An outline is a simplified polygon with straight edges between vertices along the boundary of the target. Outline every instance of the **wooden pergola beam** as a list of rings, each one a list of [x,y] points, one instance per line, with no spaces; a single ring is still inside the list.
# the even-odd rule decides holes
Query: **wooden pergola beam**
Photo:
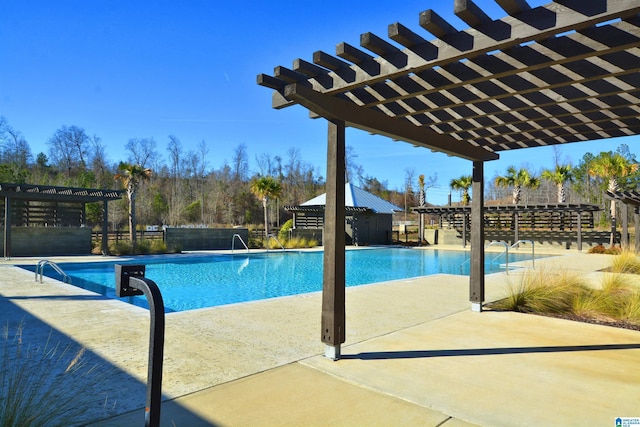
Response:
[[[515,16],[523,12],[531,9],[529,5],[526,0],[495,0],[504,11],[511,16]]]
[[[397,67],[383,58],[376,58],[380,71],[370,69],[364,72],[357,66],[363,62],[362,52],[358,55],[345,55],[345,48],[350,51],[355,48],[344,43],[338,45],[336,54],[342,58],[354,63],[351,67],[357,76],[353,82],[344,81],[340,76],[332,72],[328,74],[333,81],[332,89],[327,89],[326,93],[345,92],[365,83],[369,84],[394,78],[407,73],[417,73],[464,59],[469,60],[490,51],[503,50],[520,45],[524,41],[537,41],[546,39],[556,34],[572,31],[579,31],[598,23],[617,18],[632,17],[640,13],[640,4],[635,0],[606,0],[598,1],[596,6],[588,9],[589,15],[585,16],[584,0],[567,0],[562,5],[555,3],[524,11],[516,16],[509,16],[499,20],[487,22],[476,28],[463,31],[458,31],[433,11],[426,11],[420,14],[420,25],[439,38],[433,42],[437,49],[438,57],[432,60],[426,60],[407,48],[403,51],[407,56],[406,66]],[[496,41],[495,34],[505,28],[510,28],[508,36]],[[324,90],[323,86],[318,83],[313,89]]]
[[[407,121],[401,121],[395,120],[384,114],[369,110],[354,108],[352,103],[336,98],[323,95],[311,89],[298,84],[292,84],[285,87],[284,96],[288,99],[292,100],[317,114],[330,120],[341,118],[348,126],[412,143],[416,145],[428,148],[470,160],[479,160],[484,161],[497,159],[498,155],[482,148],[467,145],[448,136],[438,134],[429,129],[416,126]]]

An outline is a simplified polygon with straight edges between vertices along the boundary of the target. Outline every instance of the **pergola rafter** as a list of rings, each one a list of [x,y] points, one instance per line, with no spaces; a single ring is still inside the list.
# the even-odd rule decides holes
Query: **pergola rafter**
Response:
[[[344,42],[337,44],[335,56],[318,50],[310,61],[294,59],[292,68],[276,66],[273,75],[259,74],[258,84],[273,89],[272,106],[278,109],[298,104],[308,109],[312,117],[322,117],[330,121],[328,163],[344,161],[344,152],[334,145],[344,137],[335,133],[349,126],[473,161],[473,183],[470,294],[473,309],[480,310],[484,299],[483,232],[482,220],[484,161],[496,159],[502,151],[640,134],[640,2],[636,0],[558,0],[532,9],[525,0],[495,0],[509,16],[494,21],[471,0],[454,0],[454,13],[468,25],[469,29],[459,30],[432,10],[419,13],[417,31],[399,23],[389,25],[387,39],[372,33],[361,34],[359,48]],[[327,172],[328,188],[342,188],[344,176]],[[327,198],[342,203],[337,194],[327,191]],[[331,340],[322,339],[330,346],[339,346],[333,334]],[[323,313],[334,310],[323,306]]]

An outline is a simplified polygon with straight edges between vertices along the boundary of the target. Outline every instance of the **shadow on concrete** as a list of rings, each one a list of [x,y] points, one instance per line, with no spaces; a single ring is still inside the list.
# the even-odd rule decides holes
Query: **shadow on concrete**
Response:
[[[76,425],[122,425],[110,419],[116,420],[121,414],[137,412],[134,425],[144,425],[144,409],[146,398],[146,384],[140,381],[85,347],[81,357],[84,365],[92,367],[98,375],[87,377],[78,377],[65,387],[64,394],[69,393],[81,404],[87,405]],[[5,348],[2,365],[3,370],[19,368],[28,369],[29,357],[16,358],[15,346],[19,345],[26,350],[59,348],[68,350],[69,354],[76,354],[84,348],[81,344],[13,303],[11,299],[31,299],[35,297],[12,297],[0,296],[0,325],[3,330]],[[182,425],[215,426],[172,401],[168,412],[162,416],[162,425],[172,425],[173,419],[179,419]],[[34,298],[60,298],[62,311],[64,308],[64,300],[93,299],[106,299],[100,296],[43,296]],[[61,373],[68,369],[65,362],[51,365]],[[79,322],[85,322],[89,319],[78,319]],[[52,367],[35,367],[41,370]],[[5,384],[0,384],[5,389]]]
[[[477,356],[498,355],[525,354],[592,351],[640,349],[640,343],[636,344],[614,344],[592,345],[568,346],[517,347],[491,348],[467,349],[429,350],[393,351],[373,352],[367,352],[355,354],[343,354],[340,358],[345,359],[374,360],[397,359],[430,358],[435,357]]]

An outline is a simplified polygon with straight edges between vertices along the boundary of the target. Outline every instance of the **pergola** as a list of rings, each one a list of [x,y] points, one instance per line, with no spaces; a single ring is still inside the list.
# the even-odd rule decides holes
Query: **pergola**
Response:
[[[621,246],[627,249],[631,246],[628,240],[628,210],[629,206],[633,207],[635,230],[635,244],[634,246],[635,252],[640,252],[640,192],[636,191],[620,191],[612,192],[608,191],[604,194],[608,199],[618,201],[622,203],[621,213],[622,223]]]
[[[11,256],[11,230],[14,205],[13,201],[31,202],[62,203],[76,203],[81,205],[82,213],[86,203],[103,202],[102,250],[103,255],[108,252],[108,201],[121,200],[124,190],[110,190],[37,185],[8,183],[0,183],[0,195],[4,202],[4,253],[7,258]],[[54,224],[54,226],[57,218],[53,218]],[[80,226],[80,219],[77,225]]]
[[[502,151],[640,134],[640,2],[636,0],[558,0],[541,7],[531,8],[525,0],[495,0],[508,15],[495,21],[470,0],[454,0],[454,13],[470,27],[460,31],[431,10],[420,13],[417,32],[400,23],[388,25],[388,40],[371,33],[361,34],[359,48],[347,43],[337,44],[335,56],[321,51],[314,52],[312,61],[294,59],[292,68],[277,66],[272,75],[259,74],[257,83],[273,90],[272,106],[278,109],[298,104],[308,109],[313,117],[328,119],[327,190],[322,321],[322,339],[327,357],[339,358],[341,343],[345,342],[344,275],[344,175],[345,127],[349,126],[469,160],[472,164],[472,178],[470,299],[473,311],[481,311],[484,300],[483,196],[484,162],[497,159]],[[436,38],[428,41],[426,31]]]
[[[591,204],[557,203],[553,204],[517,205],[488,205],[483,208],[484,215],[483,228],[490,222],[489,215],[507,215],[513,219],[508,221],[514,232],[513,242],[519,241],[520,215],[524,216],[525,221],[529,228],[553,228],[555,224],[559,229],[567,226],[571,229],[575,226],[577,250],[582,250],[582,227],[584,222],[589,228],[593,228],[593,213],[600,210],[600,206]],[[459,226],[462,232],[463,245],[466,245],[466,235],[469,216],[471,212],[471,206],[435,206],[413,207],[412,211],[424,214],[448,218],[453,218],[453,223]],[[554,222],[553,215],[558,215]],[[498,217],[497,221],[501,222],[502,218]]]

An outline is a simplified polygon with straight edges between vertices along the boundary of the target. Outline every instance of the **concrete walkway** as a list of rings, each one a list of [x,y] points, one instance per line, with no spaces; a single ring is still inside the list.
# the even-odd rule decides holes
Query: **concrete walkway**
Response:
[[[640,332],[516,313],[494,312],[472,313],[469,309],[467,276],[438,275],[347,289],[347,341],[343,347],[343,359],[334,363],[320,355],[324,346],[319,342],[320,294],[316,293],[167,315],[163,391],[162,426],[296,426],[331,425],[520,426],[613,425],[616,417],[640,416]],[[103,365],[105,373],[91,416],[95,426],[121,426],[142,425],[147,362],[148,312],[120,301],[109,300],[47,278],[43,285],[33,283],[33,274],[9,265],[0,267],[0,319],[10,327],[21,323],[25,340],[39,341],[53,332],[55,339],[88,348],[87,358]],[[601,273],[593,273],[609,265],[611,256],[574,253],[536,261],[536,268],[559,268],[586,273],[595,281]],[[510,283],[519,283],[519,273],[487,275],[487,301],[503,297]]]

